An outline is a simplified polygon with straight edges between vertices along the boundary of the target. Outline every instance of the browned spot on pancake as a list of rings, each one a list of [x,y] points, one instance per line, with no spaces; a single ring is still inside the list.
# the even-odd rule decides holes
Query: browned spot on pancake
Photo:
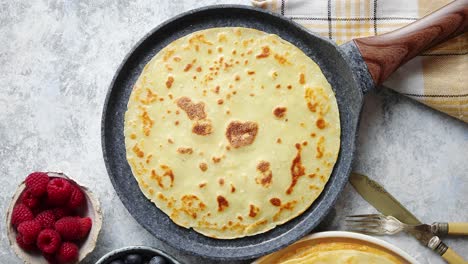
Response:
[[[152,188],[148,188],[150,189],[148,190],[150,194],[150,195],[154,195],[154,190]]]
[[[278,73],[275,71],[274,70],[271,74],[273,79],[276,79],[278,77]]]
[[[324,140],[325,140],[323,136],[321,136],[317,141],[316,151],[317,150],[316,158],[321,158],[323,157],[324,149]]]
[[[270,201],[271,204],[275,206],[281,206],[281,200],[278,198],[271,198]]]
[[[130,136],[131,139],[136,139],[136,134],[132,133]]]
[[[285,107],[276,107],[273,111],[274,116],[278,118],[283,118],[286,114],[287,108]]]
[[[252,97],[256,95],[253,93],[248,94]]]
[[[166,50],[166,51],[163,57],[163,60],[166,61],[175,53],[175,50],[173,49],[169,49],[171,50]]]
[[[220,86],[216,86],[214,90],[215,93],[218,94],[219,94],[220,88]]]
[[[309,178],[313,178],[316,177],[316,174],[314,173],[308,175]]]
[[[212,52],[211,48],[210,50],[209,48],[207,51],[208,54],[211,54]]]
[[[220,54],[223,50],[222,47],[218,47],[217,49],[219,53],[220,51]]]
[[[315,137],[317,135],[315,133],[311,133],[310,135],[311,137]]]
[[[256,176],[255,180],[257,184],[261,184],[263,187],[267,187],[271,185],[272,179],[272,172],[270,168],[270,163],[262,160],[262,161],[259,162],[257,166],[257,170],[260,172],[260,176]]]
[[[212,125],[210,120],[200,120],[195,122],[192,128],[192,133],[203,136],[208,135],[212,133]]]
[[[195,219],[197,218],[197,213],[199,213],[205,210],[206,209],[206,205],[202,202],[200,200],[196,195],[183,195],[181,199],[182,205],[181,203],[180,211],[181,211],[185,213]]]
[[[221,158],[217,157],[212,157],[212,161],[215,163],[219,163],[221,160]]]
[[[173,58],[174,61],[179,62],[181,61],[181,58],[176,56],[176,57]]]
[[[287,89],[291,90],[292,89],[292,85],[288,85],[287,88]]]
[[[309,185],[309,189],[312,190],[316,190],[320,191],[322,189],[314,185]]]
[[[168,76],[166,83],[166,87],[169,89],[171,88],[174,81],[174,77],[172,76]]]
[[[286,64],[290,64],[285,57],[278,54],[275,54],[274,57],[274,59],[278,61],[278,63],[282,65]]]
[[[305,128],[305,123],[301,122],[300,125],[301,127]]]
[[[260,54],[256,55],[256,58],[259,59],[268,57],[270,54],[270,48],[268,46],[264,46],[263,48],[262,46],[262,52]]]
[[[319,129],[324,129],[326,127],[326,123],[324,119],[323,118],[319,118],[318,120],[317,118],[316,125]]]
[[[143,122],[143,131],[145,136],[149,136],[151,131],[152,125],[153,127],[154,122],[149,116],[147,111],[143,111],[143,115],[142,113],[141,118]]]
[[[252,52],[253,52],[250,48],[247,52],[248,55],[252,54]]]
[[[149,164],[153,156],[154,155],[149,154],[151,155],[148,155],[146,158],[146,162],[145,160],[146,164]]]
[[[277,138],[276,142],[279,144],[283,143],[282,142],[281,138]]]
[[[237,51],[236,50],[232,50],[232,55],[236,55],[237,53]]]
[[[193,65],[191,64],[187,64],[184,69],[184,72],[186,72],[190,70],[191,69]]]
[[[158,97],[157,98],[157,94],[153,93],[151,89],[147,88],[146,89],[146,98],[142,99],[140,99],[140,102],[147,105],[152,103],[156,101]]]
[[[230,110],[227,110],[226,113],[228,115],[230,115],[231,111],[230,113]]]
[[[226,146],[226,150],[229,151],[231,150],[231,147],[230,146]]]
[[[159,101],[162,101],[160,102],[164,101],[164,98],[159,98]]]
[[[286,192],[287,194],[291,194],[293,190],[295,185],[296,185],[298,180],[301,176],[305,175],[305,168],[302,164],[301,159],[301,155],[302,149],[300,144],[296,142],[295,146],[297,150],[297,152],[296,156],[293,160],[290,168],[291,172],[292,180],[290,185]]]
[[[234,193],[236,190],[235,186],[232,184],[230,184],[231,188],[231,193]]]
[[[209,168],[208,167],[206,163],[200,163],[199,166],[200,170],[204,172],[205,171]]]
[[[178,107],[185,111],[190,120],[206,119],[206,114],[204,109],[205,105],[203,102],[196,103],[195,105],[190,98],[184,96],[176,100],[176,103]]]
[[[218,99],[217,103],[219,104],[217,105],[221,105],[225,102],[224,101],[223,99]]]
[[[205,187],[207,183],[200,183],[199,186],[199,188],[204,188]]]
[[[292,201],[291,201],[281,205],[278,211],[273,217],[273,221],[277,221],[282,213],[282,212],[286,210],[290,211],[294,209],[294,208],[298,201],[294,200]]]
[[[302,144],[303,146],[307,146],[308,144],[308,142],[307,141],[303,141]]]
[[[255,74],[255,71],[247,71],[248,75],[252,75]]]
[[[278,83],[275,87],[276,89],[280,89],[281,87],[280,83],[279,85]]]
[[[249,145],[253,143],[257,134],[258,130],[258,126],[255,122],[245,121],[247,122],[235,121],[231,121],[228,126],[225,134],[229,142],[232,147],[237,148]]]
[[[260,210],[259,208],[254,205],[250,204],[249,216],[253,218],[257,216],[257,215]]]
[[[235,81],[239,81],[240,80],[240,76],[238,75],[235,76]]]
[[[179,115],[181,113],[177,110],[175,111],[176,115]]]
[[[168,143],[173,144],[175,142],[170,138],[168,138]]]
[[[243,221],[243,217],[239,215],[239,216],[236,217],[241,221]]]
[[[169,187],[172,187],[173,185],[174,179],[174,175],[172,170],[169,166],[165,165],[160,165],[160,168],[164,171],[162,175],[160,175],[153,169],[151,172],[151,177],[149,178],[156,180],[159,187],[160,187],[163,189],[167,188],[168,187],[164,185],[163,180],[164,177],[169,177],[170,181],[170,183]]]
[[[229,206],[229,204],[225,197],[224,197],[220,195],[218,196],[217,197],[218,207],[218,211],[220,212],[224,210],[224,208]]]
[[[223,186],[225,182],[224,179],[225,178],[220,178],[218,181],[219,185],[222,186]]]
[[[201,72],[202,70],[202,68],[200,66],[196,68],[197,73],[198,72]]]
[[[305,77],[304,73],[300,73],[299,78],[299,83],[301,84],[305,84]]]
[[[250,62],[247,60],[246,60],[244,61],[244,65],[246,65]]]
[[[195,51],[198,52],[199,50],[199,45],[195,45],[194,48],[195,46]]]
[[[193,149],[189,147],[179,147],[177,150],[178,153],[183,154],[191,154],[193,153]]]
[[[144,152],[139,148],[137,144],[136,143],[132,149],[132,151],[138,156],[136,157],[143,158],[144,156]]]
[[[171,99],[172,101],[173,97],[173,96],[170,92],[168,95],[169,99]]]
[[[175,124],[177,127],[179,125],[179,121],[175,121],[174,125]]]
[[[189,39],[189,42],[190,44],[194,44],[198,43],[203,44],[212,45],[213,43],[207,40],[206,39],[204,34],[197,34]]]

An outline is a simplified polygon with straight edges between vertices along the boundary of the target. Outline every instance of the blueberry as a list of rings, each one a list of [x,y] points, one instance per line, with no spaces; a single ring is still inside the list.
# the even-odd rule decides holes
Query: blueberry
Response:
[[[123,261],[119,259],[115,260],[114,260],[108,264],[125,264],[124,261]]]
[[[148,264],[165,264],[169,263],[162,257],[160,256],[156,256],[154,257],[150,260]]]
[[[125,257],[125,264],[141,264],[142,262],[142,257],[140,255],[136,254],[130,254]]]

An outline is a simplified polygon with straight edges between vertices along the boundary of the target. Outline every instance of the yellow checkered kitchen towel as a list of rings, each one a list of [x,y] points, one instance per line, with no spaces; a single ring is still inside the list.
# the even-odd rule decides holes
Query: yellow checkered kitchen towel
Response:
[[[449,0],[252,0],[253,5],[279,13],[306,27],[317,34],[331,39],[339,45],[356,38],[381,34],[400,28],[432,12],[450,2]],[[420,102],[468,123],[468,32],[414,58],[396,71],[383,85]]]

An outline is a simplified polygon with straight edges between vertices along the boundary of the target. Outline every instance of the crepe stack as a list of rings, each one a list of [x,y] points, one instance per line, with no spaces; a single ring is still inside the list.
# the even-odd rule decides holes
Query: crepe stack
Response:
[[[321,192],[330,176],[338,155],[340,143],[340,127],[338,107],[333,91],[317,64],[295,46],[275,35],[248,28],[227,27],[208,29],[192,33],[173,42],[157,53],[144,68],[132,91],[125,116],[125,140],[127,159],[142,192],[177,224],[214,238],[230,239],[263,233],[299,215],[311,205]]]

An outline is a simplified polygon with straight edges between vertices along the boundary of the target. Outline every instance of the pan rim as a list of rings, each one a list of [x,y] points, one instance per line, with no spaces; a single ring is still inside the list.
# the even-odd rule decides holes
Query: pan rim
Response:
[[[129,209],[126,198],[122,193],[117,191],[119,187],[110,164],[109,157],[106,147],[106,141],[110,139],[110,136],[106,136],[106,127],[109,105],[117,80],[121,74],[123,68],[129,63],[129,59],[134,55],[138,48],[154,34],[169,25],[187,16],[205,11],[211,11],[217,9],[239,9],[257,12],[272,16],[291,24],[304,33],[317,37],[340,50],[339,46],[331,40],[320,36],[308,30],[304,27],[287,18],[273,12],[245,5],[225,4],[207,6],[186,11],[180,14],[166,20],[155,27],[143,36],[140,40],[135,43],[122,60],[117,69],[110,83],[103,106],[103,110],[101,118],[101,146],[103,153],[103,157],[107,172],[114,189],[125,208],[139,224],[157,239],[184,253],[219,260],[243,260],[256,258],[272,252],[284,247],[298,240],[306,235],[322,221],[332,208],[346,184],[351,170],[351,166],[356,148],[355,135],[348,149],[350,151],[349,155],[351,160],[345,166],[345,175],[339,177],[332,172],[331,176],[337,177],[334,187],[337,189],[336,194],[322,192],[319,197],[326,194],[320,206],[326,208],[324,213],[313,220],[317,224],[305,226],[302,231],[296,232],[292,235],[276,244],[274,243],[279,238],[283,238],[290,232],[284,232],[275,237],[274,241],[270,240],[264,242],[238,247],[234,246],[229,249],[234,250],[234,249],[244,251],[242,254],[224,256],[218,253],[213,253],[213,250],[221,251],[226,250],[227,246],[216,246],[204,244],[193,240],[197,244],[207,247],[201,252],[185,248],[173,240],[163,236],[155,234],[152,230],[140,222]],[[361,96],[358,112],[360,112],[362,107],[362,91],[359,89]],[[311,219],[305,219],[292,228],[299,226],[304,227],[304,222]],[[340,142],[340,150],[337,162],[339,161],[342,150],[342,142]],[[351,129],[357,131],[358,123],[356,121],[356,126]],[[345,61],[345,57],[340,53],[340,55]],[[265,249],[268,244],[270,246]]]

